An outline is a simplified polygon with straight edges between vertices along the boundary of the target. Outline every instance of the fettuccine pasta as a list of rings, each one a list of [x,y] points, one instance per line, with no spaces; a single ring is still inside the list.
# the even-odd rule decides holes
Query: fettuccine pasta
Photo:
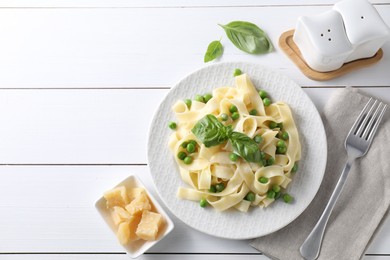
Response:
[[[169,140],[169,147],[174,156],[179,169],[180,175],[187,187],[179,187],[177,196],[182,199],[200,202],[202,207],[209,205],[219,211],[223,211],[232,208],[246,213],[251,206],[260,207],[267,207],[280,197],[286,202],[290,202],[292,197],[284,192],[291,181],[292,174],[297,170],[297,162],[301,156],[301,147],[297,129],[288,105],[280,101],[271,103],[265,92],[259,94],[247,75],[235,76],[235,87],[220,87],[213,90],[212,95],[198,97],[194,100],[177,101],[172,108],[178,121]],[[224,130],[228,131],[229,140],[223,140],[213,137],[213,141],[220,143],[206,145],[195,135],[193,129],[199,121],[207,116],[211,119],[217,118]],[[250,161],[246,160],[246,154],[245,145],[238,142],[234,143],[231,131],[241,133],[255,141],[260,156],[255,157]]]

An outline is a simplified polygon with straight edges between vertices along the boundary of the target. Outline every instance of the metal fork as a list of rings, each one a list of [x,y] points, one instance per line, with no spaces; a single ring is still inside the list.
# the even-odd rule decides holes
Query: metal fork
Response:
[[[352,164],[356,159],[365,155],[369,148],[380,123],[387,108],[387,105],[381,102],[375,101],[370,98],[370,99],[363,109],[349,132],[345,142],[345,148],[347,151],[348,159],[329,201],[326,206],[324,211],[313,229],[300,248],[300,253],[306,260],[317,259],[319,255],[324,232],[329,218],[346,181],[348,175]]]

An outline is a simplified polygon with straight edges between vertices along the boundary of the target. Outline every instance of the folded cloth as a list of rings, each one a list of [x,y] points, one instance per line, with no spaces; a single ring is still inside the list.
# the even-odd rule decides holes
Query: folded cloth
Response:
[[[390,113],[387,111],[368,152],[365,156],[358,159],[353,163],[347,181],[330,217],[324,236],[319,259],[345,259],[352,260],[361,258],[373,236],[376,232],[388,212],[390,203],[390,164],[389,160],[390,152]],[[328,154],[327,165],[323,181],[314,199],[305,211],[294,221],[284,228],[270,235],[253,240],[250,245],[272,259],[303,259],[299,252],[299,248],[309,234],[322,213],[332,193],[347,159],[347,155],[344,146],[345,139],[350,129],[369,98],[359,93],[357,89],[351,88],[337,90],[326,105],[324,110],[323,119],[328,142]]]

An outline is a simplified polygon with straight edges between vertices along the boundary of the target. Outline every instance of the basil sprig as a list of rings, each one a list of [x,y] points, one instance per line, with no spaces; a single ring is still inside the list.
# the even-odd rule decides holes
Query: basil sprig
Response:
[[[252,139],[246,135],[242,133],[238,132],[231,132],[233,133],[229,136],[229,140],[231,143],[234,151],[247,161],[250,162],[261,162],[262,160],[261,151],[260,151],[257,143]]]
[[[226,126],[221,123],[214,115],[208,114],[196,123],[192,129],[192,133],[207,147],[215,146],[224,143],[229,140],[232,143],[233,151],[249,162],[261,162],[261,151],[260,151],[257,143],[252,139],[243,133],[235,132],[232,130],[231,126]]]
[[[218,58],[222,55],[223,51],[223,47],[220,41],[220,40],[218,41],[214,41],[209,44],[206,52],[204,58],[204,62],[206,63],[213,60]]]
[[[191,131],[206,147],[209,147],[221,144],[227,141],[232,132],[232,129],[223,125],[214,115],[208,114],[196,123],[196,124]]]
[[[243,21],[234,21],[224,25],[220,25],[225,31],[227,36],[234,45],[241,50],[250,54],[262,54],[270,52],[273,48],[271,42],[265,32],[256,25],[252,23]]]

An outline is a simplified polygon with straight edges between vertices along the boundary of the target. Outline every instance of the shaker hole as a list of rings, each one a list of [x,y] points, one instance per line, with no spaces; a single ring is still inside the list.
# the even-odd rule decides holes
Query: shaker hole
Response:
[[[328,38],[328,41],[331,41],[331,38]]]
[[[322,37],[325,35],[321,34],[321,38]]]
[[[364,16],[361,16],[361,19],[364,19]]]
[[[328,33],[329,32],[332,30],[328,29]]]

